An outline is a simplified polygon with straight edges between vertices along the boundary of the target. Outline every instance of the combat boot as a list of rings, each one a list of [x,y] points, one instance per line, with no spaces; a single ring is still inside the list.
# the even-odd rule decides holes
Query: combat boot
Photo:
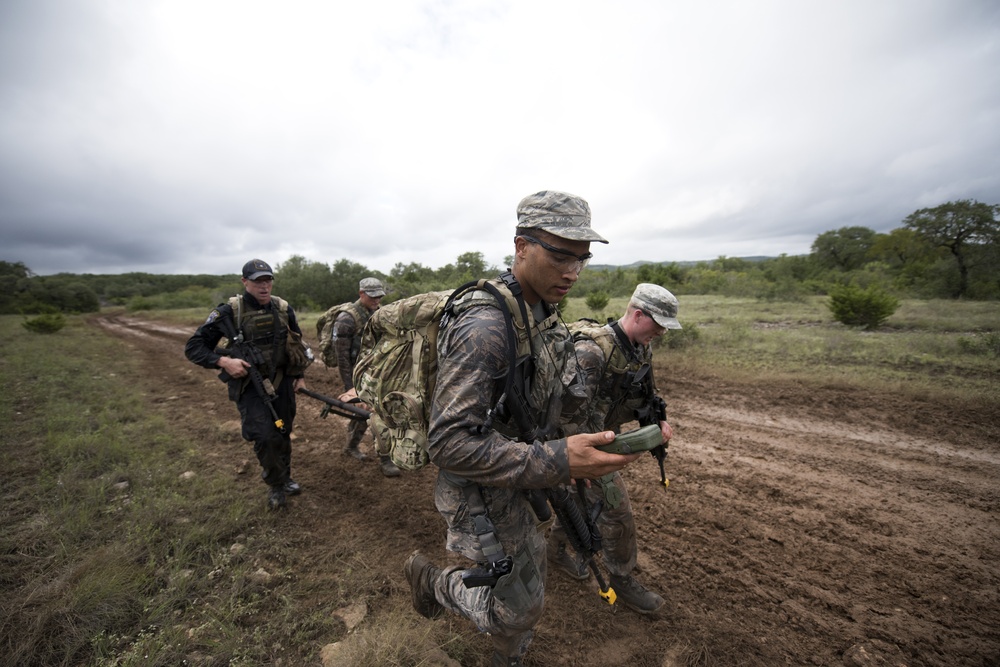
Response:
[[[617,596],[617,600],[621,602],[627,607],[641,614],[653,614],[663,606],[664,602],[662,597],[646,588],[630,575],[621,576],[612,574],[610,578],[610,584]]]
[[[560,542],[557,548],[549,549],[549,559],[553,566],[561,570],[574,579],[581,581],[588,579],[590,575],[587,565],[584,559],[565,542]]]
[[[444,608],[437,600],[434,594],[433,581],[441,574],[441,569],[434,565],[417,550],[406,561],[404,567],[404,573],[411,587],[412,604],[415,610],[423,616],[429,619],[437,618],[444,613]]]
[[[385,477],[397,477],[401,475],[400,469],[394,464],[389,456],[383,455],[385,456],[380,456],[380,465],[382,472]]]
[[[357,443],[352,443],[347,446],[343,451],[345,455],[348,455],[360,461],[367,461],[367,456],[363,453],[360,450]]]
[[[286,496],[282,485],[270,487],[268,499],[268,505],[269,509],[274,510],[280,509],[286,505]]]
[[[506,656],[496,652],[494,652],[491,662],[491,667],[522,667],[523,663],[520,657],[516,656]]]

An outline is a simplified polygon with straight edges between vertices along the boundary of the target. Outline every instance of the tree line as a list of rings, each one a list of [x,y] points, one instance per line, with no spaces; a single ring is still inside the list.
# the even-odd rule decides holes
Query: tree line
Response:
[[[850,226],[818,234],[808,255],[786,256],[755,260],[724,257],[702,262],[649,263],[630,267],[590,267],[581,274],[573,296],[627,297],[639,281],[661,284],[677,294],[713,294],[774,300],[793,300],[812,295],[825,295],[839,287],[875,288],[900,297],[1000,300],[1000,207],[971,200],[959,200],[916,211],[905,218],[902,226],[884,234],[862,226]],[[168,275],[140,273],[105,275],[60,273],[50,276],[36,276],[21,262],[0,261],[0,273],[9,289],[0,294],[0,313],[94,313],[103,306],[123,306],[131,310],[209,307],[242,290],[238,275]],[[486,263],[481,252],[466,252],[454,262],[435,269],[416,263],[397,263],[387,274],[343,258],[330,265],[297,256],[275,266],[276,292],[303,312],[322,310],[338,303],[355,300],[360,279],[371,275],[382,279],[390,289],[386,302],[418,293],[454,287],[468,280],[496,275],[500,268]]]

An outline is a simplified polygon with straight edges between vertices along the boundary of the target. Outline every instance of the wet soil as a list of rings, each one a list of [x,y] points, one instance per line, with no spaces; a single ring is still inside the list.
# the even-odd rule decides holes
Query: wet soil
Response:
[[[589,586],[550,571],[546,611],[527,661],[527,665],[838,665],[977,666],[1000,665],[1000,412],[948,406],[840,387],[781,383],[736,384],[719,377],[671,377],[663,351],[656,371],[675,431],[668,458],[669,489],[660,488],[655,460],[643,457],[625,471],[639,532],[639,580],[669,600],[665,610],[653,618],[607,607]],[[305,489],[288,511],[289,544],[302,550],[296,576],[322,580],[321,562],[351,545],[371,552],[355,555],[383,571],[385,597],[409,597],[400,564],[414,548],[444,559],[444,526],[432,503],[433,470],[384,478],[373,460],[361,464],[340,454],[347,435],[345,418],[320,419],[321,403],[300,397],[293,452],[295,476]],[[195,327],[181,328],[136,318],[104,314],[93,322],[122,339],[124,352],[139,356],[148,382],[173,389],[155,400],[203,440],[209,463],[230,470],[249,455],[251,470],[236,483],[258,485],[252,452],[238,441],[236,414],[214,374],[188,363],[182,345]],[[308,373],[309,388],[335,397],[340,391],[339,376],[318,363]]]

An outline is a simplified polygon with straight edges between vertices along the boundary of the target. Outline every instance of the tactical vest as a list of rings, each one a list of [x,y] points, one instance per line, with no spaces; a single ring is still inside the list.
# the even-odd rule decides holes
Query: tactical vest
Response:
[[[589,412],[588,427],[595,428],[594,417],[603,414],[603,429],[617,430],[623,424],[635,418],[635,410],[645,405],[655,387],[652,382],[638,383],[634,380],[641,368],[651,364],[651,351],[648,347],[636,349],[634,354],[627,353],[610,324],[602,326],[581,321],[569,325],[575,340],[586,339],[598,344],[605,359],[604,375],[600,378],[593,406]]]
[[[270,306],[257,309],[247,308],[242,294],[229,298],[229,304],[233,311],[234,321],[245,342],[252,344],[260,351],[265,361],[264,366],[258,370],[273,382],[278,382],[278,372],[283,370],[287,362],[286,343],[289,330],[288,303],[279,297],[272,296]]]

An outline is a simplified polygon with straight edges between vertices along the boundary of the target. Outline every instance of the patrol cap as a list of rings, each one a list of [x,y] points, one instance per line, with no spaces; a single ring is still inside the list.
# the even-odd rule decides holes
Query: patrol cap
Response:
[[[372,297],[383,297],[386,293],[382,282],[376,278],[372,277],[362,278],[359,284],[359,289],[369,296]]]
[[[273,272],[269,264],[259,259],[252,259],[243,266],[242,273],[243,278],[250,280],[256,280],[263,277],[269,277],[273,278]]]
[[[577,196],[563,192],[544,190],[528,196],[521,200],[517,208],[518,227],[540,229],[567,240],[608,243],[608,241],[591,228],[591,213],[589,205],[585,200]]]
[[[678,307],[678,300],[672,293],[659,285],[648,283],[641,283],[636,288],[630,300],[631,305],[649,314],[657,324],[667,329],[682,329],[681,325],[677,319]]]

